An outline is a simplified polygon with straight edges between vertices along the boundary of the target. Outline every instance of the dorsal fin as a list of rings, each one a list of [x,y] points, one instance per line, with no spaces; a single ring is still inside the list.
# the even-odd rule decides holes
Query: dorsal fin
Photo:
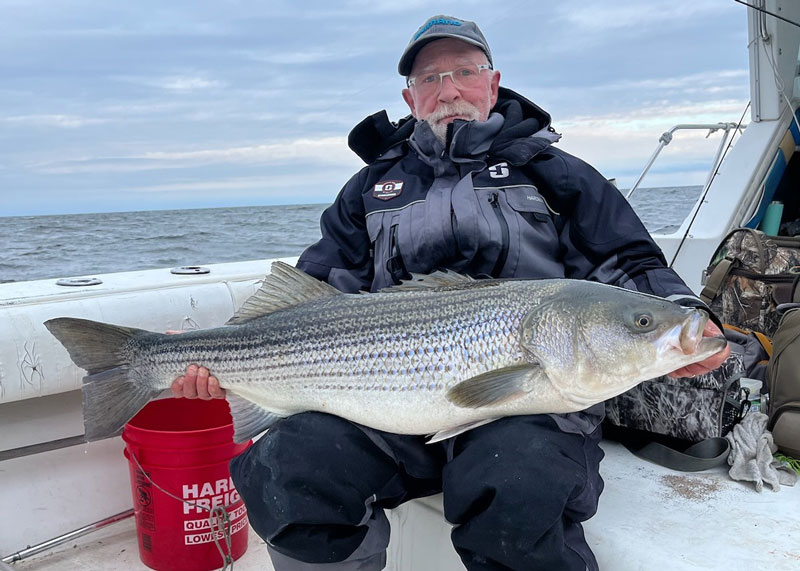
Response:
[[[400,284],[389,286],[380,290],[382,292],[391,292],[410,291],[423,289],[446,288],[461,288],[468,284],[474,284],[478,281],[468,276],[464,275],[448,270],[438,270],[430,274],[418,274],[412,273],[410,279],[406,280],[402,280]]]
[[[339,290],[328,284],[319,280],[292,266],[280,261],[274,261],[271,266],[271,273],[267,275],[258,291],[244,302],[237,312],[227,321],[225,325],[238,325],[278,310],[295,306],[309,301],[342,294]]]

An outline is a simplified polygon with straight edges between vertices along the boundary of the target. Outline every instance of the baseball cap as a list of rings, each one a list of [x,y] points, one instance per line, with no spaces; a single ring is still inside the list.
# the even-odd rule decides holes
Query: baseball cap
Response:
[[[485,52],[489,64],[493,67],[491,52],[487,42],[479,28],[474,22],[443,15],[437,15],[428,19],[417,31],[412,37],[399,60],[398,69],[400,75],[406,76],[410,75],[414,60],[418,52],[428,43],[434,40],[445,38],[453,38],[461,40],[478,47]]]

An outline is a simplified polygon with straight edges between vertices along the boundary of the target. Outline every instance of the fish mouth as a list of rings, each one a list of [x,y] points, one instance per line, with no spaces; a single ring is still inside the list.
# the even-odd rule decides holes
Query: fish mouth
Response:
[[[702,336],[710,316],[703,309],[691,309],[689,314],[683,322],[676,325],[665,333],[656,344],[656,348],[659,355],[671,352],[677,352],[686,356],[693,356],[700,360],[708,357],[724,349],[728,341],[722,336],[707,337]]]
[[[697,353],[711,355],[715,354],[721,351],[726,347],[728,343],[724,336],[718,336],[714,337],[704,337],[698,345]]]
[[[689,355],[696,352],[702,340],[704,329],[709,317],[705,311],[699,310],[694,310],[681,326],[681,330],[679,336],[679,346],[685,355]]]
[[[677,351],[685,355],[692,355],[698,352],[703,345],[707,345],[703,337],[703,332],[709,317],[705,311],[698,309],[692,309],[684,321],[676,325],[669,330],[662,336],[658,345],[658,353]]]

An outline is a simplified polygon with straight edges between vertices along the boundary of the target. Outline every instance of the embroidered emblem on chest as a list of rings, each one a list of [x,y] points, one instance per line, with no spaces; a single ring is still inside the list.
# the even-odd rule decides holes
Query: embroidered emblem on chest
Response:
[[[509,176],[509,170],[507,162],[502,162],[492,166],[487,169],[491,178],[505,178]]]
[[[381,200],[389,200],[401,194],[403,186],[403,181],[391,180],[386,181],[382,181],[374,185],[372,196]]]

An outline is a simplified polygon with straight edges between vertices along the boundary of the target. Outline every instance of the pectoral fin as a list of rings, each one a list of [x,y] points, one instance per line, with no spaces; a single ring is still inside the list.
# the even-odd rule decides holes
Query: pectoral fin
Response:
[[[545,373],[538,364],[526,363],[487,372],[457,384],[446,393],[446,398],[455,405],[464,408],[478,408],[500,405],[524,396],[533,390],[536,379]]]

